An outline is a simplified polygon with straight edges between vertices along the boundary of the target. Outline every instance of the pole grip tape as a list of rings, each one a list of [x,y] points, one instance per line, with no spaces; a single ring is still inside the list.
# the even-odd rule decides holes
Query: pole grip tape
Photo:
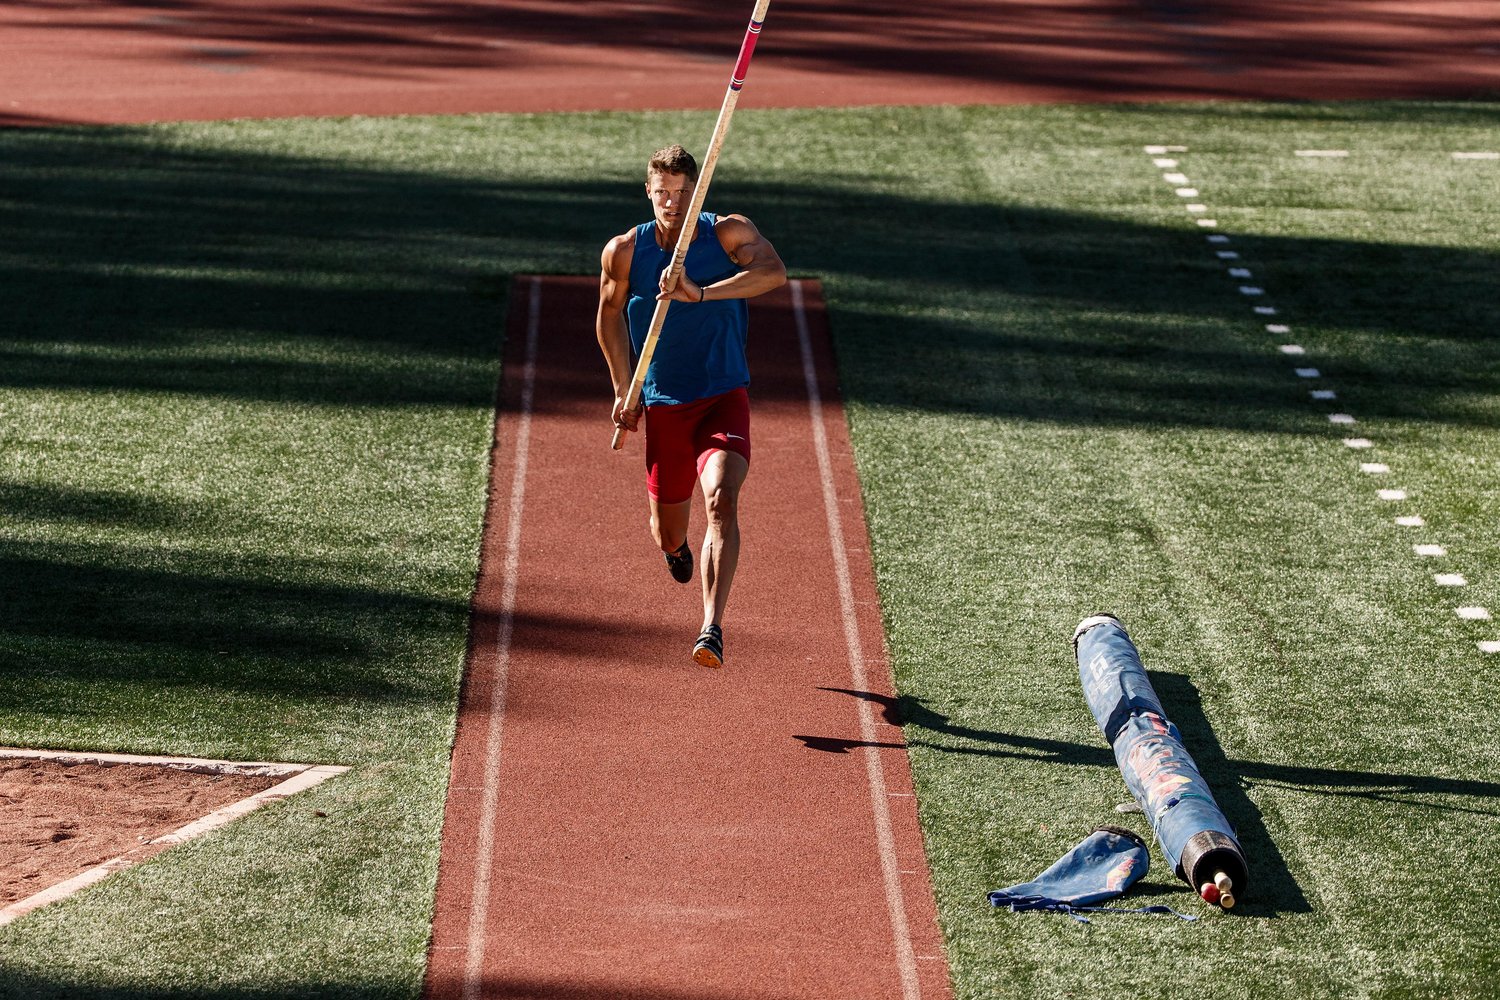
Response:
[[[730,89],[736,91],[740,90],[745,81],[752,55],[762,27],[762,21],[751,20],[747,29],[738,58],[731,77]]]

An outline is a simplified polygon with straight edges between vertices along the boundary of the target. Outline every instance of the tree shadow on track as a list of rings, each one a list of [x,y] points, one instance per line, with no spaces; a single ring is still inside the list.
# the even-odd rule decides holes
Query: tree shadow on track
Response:
[[[898,3],[807,2],[771,11],[772,33],[759,58],[805,71],[881,79],[893,74],[955,87],[997,83],[1084,100],[1168,99],[1186,90],[1202,97],[1468,96],[1500,86],[1485,46],[1497,42],[1483,18],[1415,18],[1376,2],[1344,2],[1315,7],[1278,0],[1252,0],[1229,7],[1198,2],[1100,2],[1086,6],[1045,3],[991,5],[955,0],[934,0],[917,9]],[[48,27],[110,33],[123,40],[175,41],[182,46],[180,60],[231,72],[260,64],[340,76],[410,79],[435,71],[524,72],[539,46],[607,53],[613,59],[728,62],[750,9],[668,0],[649,6],[554,3],[476,6],[435,0],[396,7],[234,5],[196,0],[101,3],[88,14],[60,0],[15,0],[10,7],[45,14]]]

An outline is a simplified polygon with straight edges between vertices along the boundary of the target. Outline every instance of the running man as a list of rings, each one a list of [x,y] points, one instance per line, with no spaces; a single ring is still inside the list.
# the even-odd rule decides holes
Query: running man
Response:
[[[604,249],[596,330],[614,388],[613,422],[617,428],[638,429],[644,408],[646,468],[651,530],[673,578],[683,584],[692,578],[693,558],[687,539],[691,500],[695,481],[705,500],[707,528],[701,554],[703,623],[691,656],[701,666],[720,667],[724,659],[722,621],[739,555],[738,500],[749,469],[751,450],[747,388],[750,381],[745,351],[749,299],[785,284],[787,271],[775,249],[745,216],[700,213],[679,281],[669,288],[666,273],[698,179],[698,163],[678,144],[654,152],[648,164],[645,185],[655,218],[611,239]],[[671,301],[637,408],[626,410],[624,402],[633,377],[634,359],[643,345],[657,300]]]

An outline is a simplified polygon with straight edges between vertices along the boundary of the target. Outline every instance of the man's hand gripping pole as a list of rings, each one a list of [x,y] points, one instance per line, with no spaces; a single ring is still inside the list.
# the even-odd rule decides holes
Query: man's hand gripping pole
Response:
[[[689,207],[666,274],[665,285],[670,289],[679,280],[687,253],[695,234],[697,222],[748,68],[770,0],[757,0],[721,108]],[[643,385],[670,303],[668,299],[659,299],[656,304],[631,382],[623,403],[623,412],[629,412],[639,405]],[[624,427],[616,427],[611,444],[612,449],[620,450],[627,432]]]

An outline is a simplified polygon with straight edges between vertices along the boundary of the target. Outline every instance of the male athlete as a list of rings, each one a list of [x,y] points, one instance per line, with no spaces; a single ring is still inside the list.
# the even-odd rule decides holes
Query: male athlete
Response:
[[[699,176],[696,161],[678,144],[654,152],[648,164],[645,184],[655,218],[609,241],[604,250],[596,331],[614,387],[613,422],[618,429],[637,430],[644,406],[646,467],[651,529],[674,579],[685,584],[692,578],[693,558],[687,539],[691,498],[695,481],[704,496],[708,524],[702,551],[703,624],[691,655],[701,666],[720,667],[724,659],[722,620],[739,554],[738,499],[748,472],[751,453],[746,344],[748,308],[746,300],[785,284],[787,270],[774,248],[745,216],[700,213],[679,281],[669,287],[666,273]],[[643,345],[657,300],[672,301],[645,377],[640,405],[627,411],[624,404],[633,376],[633,358]]]

